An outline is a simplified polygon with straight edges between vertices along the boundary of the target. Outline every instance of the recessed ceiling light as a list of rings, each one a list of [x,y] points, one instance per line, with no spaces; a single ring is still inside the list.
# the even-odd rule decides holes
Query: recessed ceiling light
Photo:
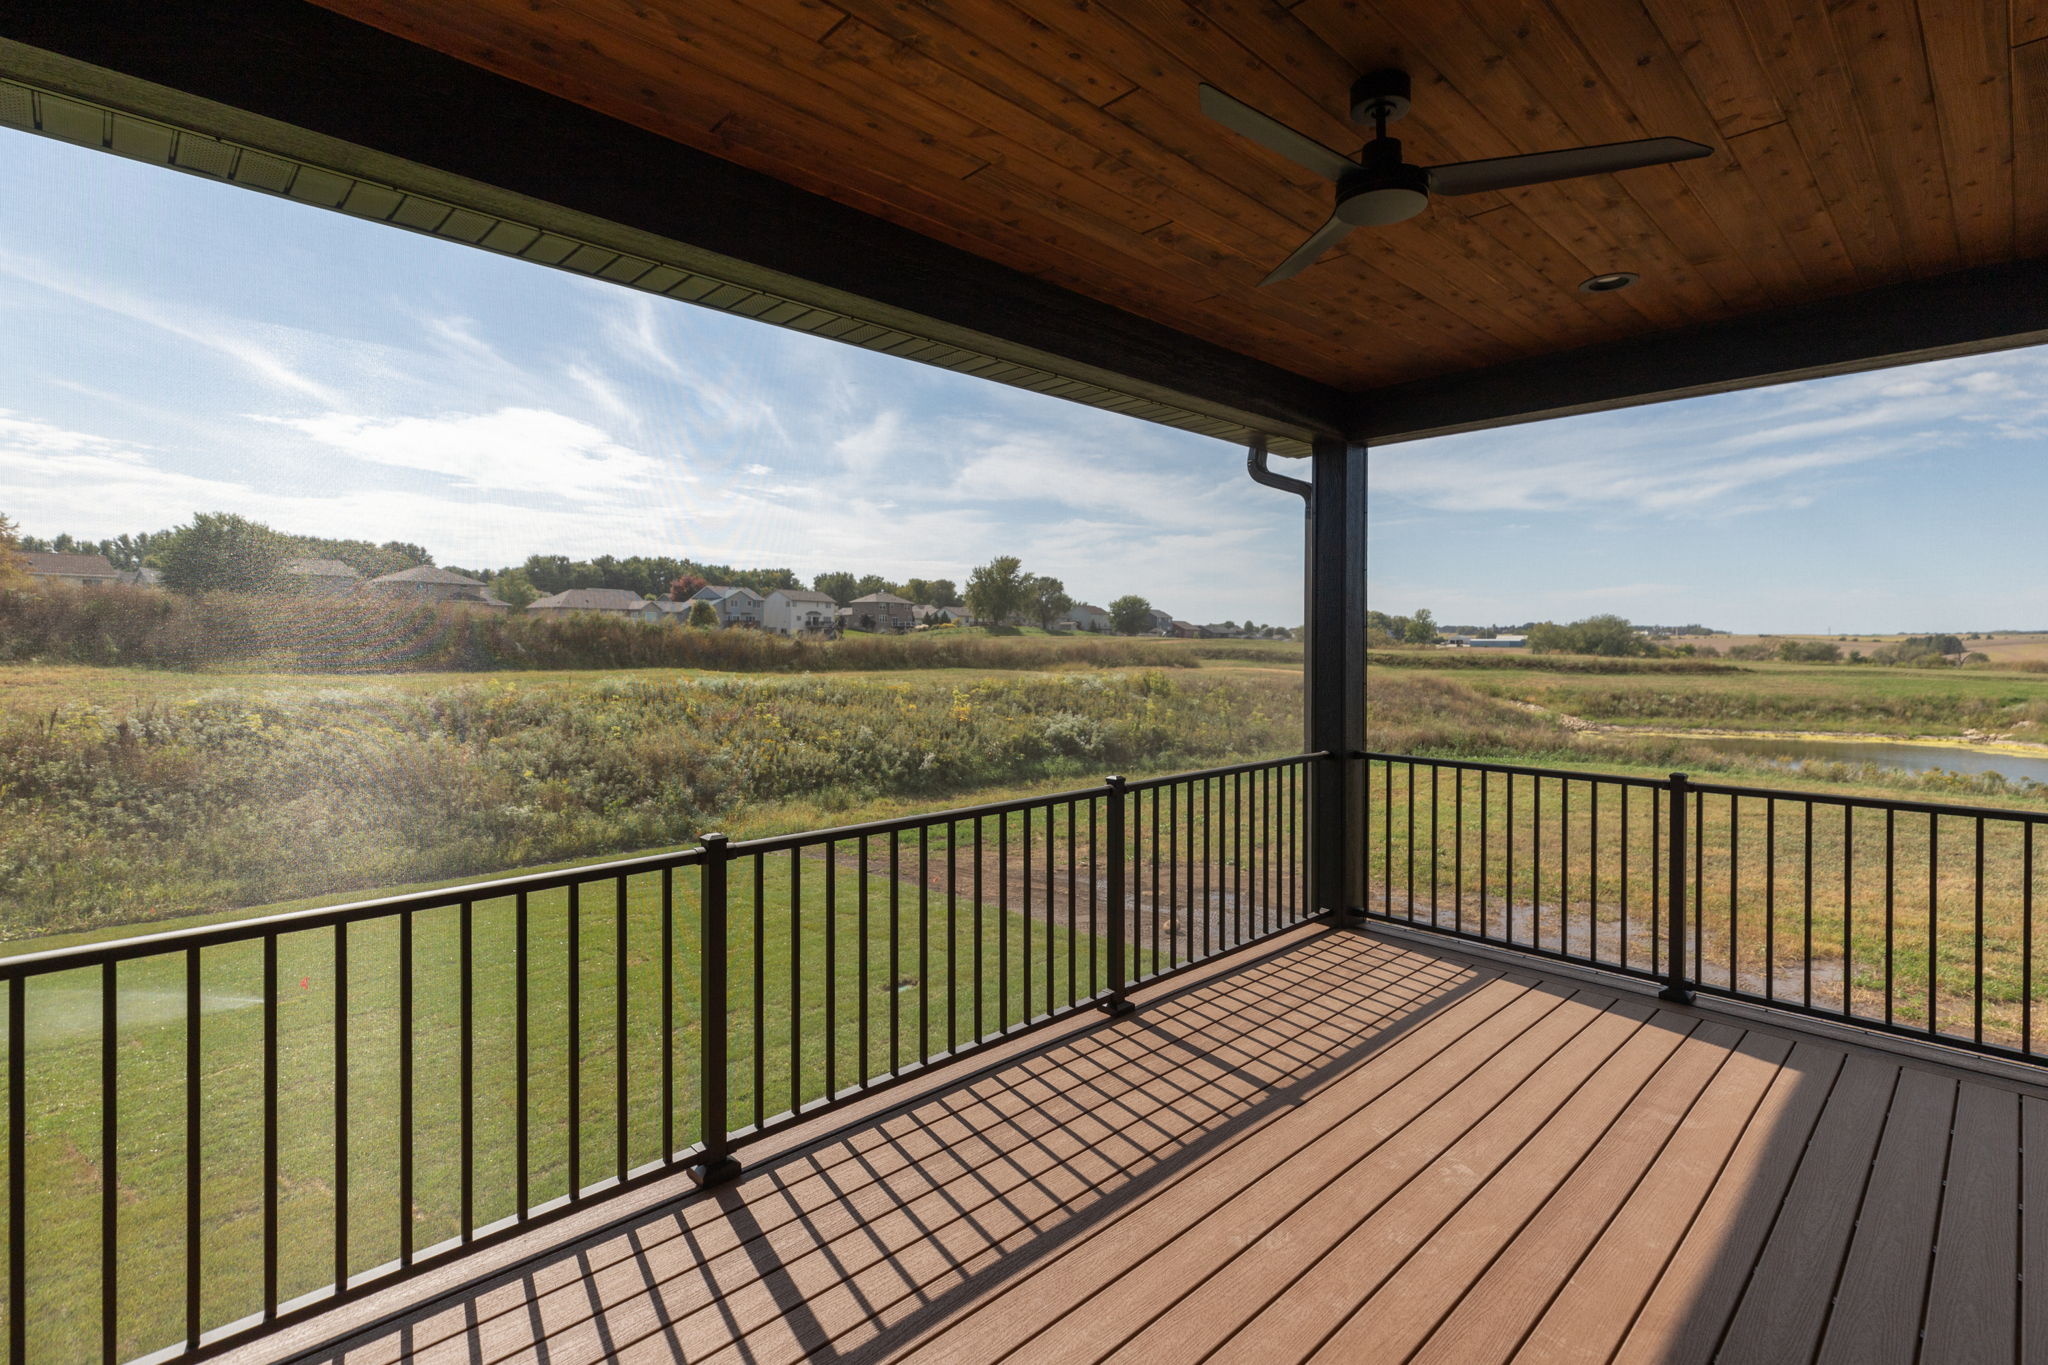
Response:
[[[1637,282],[1639,277],[1635,272],[1621,271],[1596,275],[1582,282],[1578,287],[1579,291],[1590,293],[1609,292],[1625,288]]]

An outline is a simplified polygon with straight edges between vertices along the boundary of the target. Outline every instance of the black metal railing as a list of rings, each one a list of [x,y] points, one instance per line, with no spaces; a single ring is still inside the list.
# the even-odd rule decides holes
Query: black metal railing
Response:
[[[688,1166],[710,1181],[730,1177],[748,1143],[1019,1032],[1090,1008],[1123,1009],[1129,989],[1308,920],[1308,780],[1319,753],[828,830],[738,842],[713,834],[686,851],[1,959],[6,1002],[6,1336],[9,1360],[206,1356],[445,1259]]]
[[[1693,781],[1683,773],[1660,779],[1368,752],[1365,845],[1368,916],[1660,981],[1669,995],[1708,992],[2020,1060],[2048,1060],[2036,1031],[2035,902],[2041,888],[2036,834],[2048,812],[1797,792]]]

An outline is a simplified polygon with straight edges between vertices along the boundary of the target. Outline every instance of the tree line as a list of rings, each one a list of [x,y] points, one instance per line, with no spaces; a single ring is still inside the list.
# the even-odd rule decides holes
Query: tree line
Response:
[[[93,540],[62,534],[45,539],[21,535],[0,518],[0,586],[7,586],[11,549],[104,555],[117,569],[154,569],[164,587],[185,594],[216,592],[275,593],[289,588],[288,560],[325,558],[346,564],[368,579],[436,563],[428,549],[411,543],[294,535],[231,512],[196,513],[188,523],[165,530]],[[746,587],[764,596],[778,589],[803,589],[806,581],[788,567],[752,568],[698,561],[678,556],[597,556],[586,559],[536,553],[519,564],[494,567],[439,566],[478,580],[514,608],[576,588],[623,589],[645,597],[687,601],[706,585]],[[875,593],[888,592],[923,607],[963,609],[978,622],[999,630],[1027,624],[1050,630],[1077,605],[1059,578],[1027,572],[1016,555],[1000,555],[973,569],[963,587],[951,578],[911,578],[898,582],[876,574],[830,571],[817,574],[807,586],[843,606]],[[1132,637],[1154,629],[1155,613],[1147,598],[1129,593],[1108,606],[1111,632]],[[1256,628],[1247,620],[1247,632],[1286,633],[1277,627]]]

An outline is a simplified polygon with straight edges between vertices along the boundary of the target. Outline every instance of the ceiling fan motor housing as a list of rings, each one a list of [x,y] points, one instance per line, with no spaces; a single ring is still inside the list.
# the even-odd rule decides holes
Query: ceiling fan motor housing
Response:
[[[1383,69],[1368,73],[1354,82],[1351,92],[1351,116],[1354,122],[1370,124],[1383,116],[1388,123],[1406,116],[1411,106],[1411,82],[1407,72],[1397,69]]]
[[[1354,226],[1383,226],[1405,221],[1421,213],[1428,203],[1431,186],[1428,170],[1405,163],[1399,139],[1378,137],[1364,148],[1360,169],[1339,181],[1335,217]]]

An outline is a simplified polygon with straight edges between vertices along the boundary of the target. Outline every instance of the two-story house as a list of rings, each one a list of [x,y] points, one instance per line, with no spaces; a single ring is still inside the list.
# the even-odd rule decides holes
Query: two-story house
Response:
[[[787,635],[797,635],[828,632],[837,629],[837,605],[828,594],[806,589],[778,588],[767,595],[764,605],[764,622],[767,629]]]
[[[870,594],[854,599],[848,606],[851,613],[851,628],[863,631],[883,633],[905,633],[916,625],[912,602],[902,597],[885,591]]]
[[[689,600],[710,602],[717,613],[721,627],[743,627],[760,628],[764,623],[764,599],[759,593],[743,586],[723,586],[711,585],[701,589]]]

